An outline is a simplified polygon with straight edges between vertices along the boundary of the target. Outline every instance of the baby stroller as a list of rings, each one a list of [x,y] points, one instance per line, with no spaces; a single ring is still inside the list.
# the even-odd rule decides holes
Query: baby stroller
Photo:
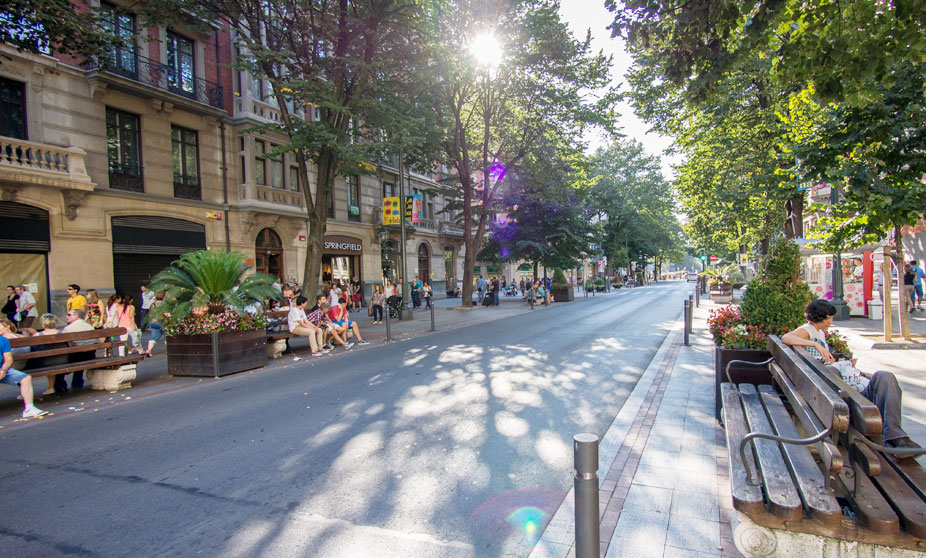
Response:
[[[402,298],[398,296],[394,295],[386,299],[386,304],[390,319],[391,318],[397,318],[399,315]]]

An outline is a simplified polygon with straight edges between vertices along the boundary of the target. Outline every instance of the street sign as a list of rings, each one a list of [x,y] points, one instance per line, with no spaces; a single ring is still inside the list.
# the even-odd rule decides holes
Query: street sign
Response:
[[[719,257],[715,255],[711,255],[710,258],[710,262],[717,262],[719,259]]]

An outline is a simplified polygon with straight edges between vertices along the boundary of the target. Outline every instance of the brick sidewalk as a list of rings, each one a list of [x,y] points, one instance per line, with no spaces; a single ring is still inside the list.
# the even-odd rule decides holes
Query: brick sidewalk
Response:
[[[599,475],[601,536],[601,557],[613,558],[625,556],[670,558],[692,556],[739,557],[733,543],[730,520],[733,512],[730,494],[724,433],[713,417],[713,345],[706,331],[705,321],[712,304],[708,302],[695,310],[690,347],[682,346],[681,319],[669,335],[601,442]],[[574,493],[569,493],[536,546],[530,558],[574,557]]]

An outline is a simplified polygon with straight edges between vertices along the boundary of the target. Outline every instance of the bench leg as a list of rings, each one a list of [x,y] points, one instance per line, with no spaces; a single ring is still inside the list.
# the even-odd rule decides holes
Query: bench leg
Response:
[[[92,389],[96,390],[115,391],[122,389],[127,389],[132,387],[131,382],[136,379],[136,364],[128,364],[114,368],[89,370],[86,375],[91,384]]]
[[[287,339],[279,339],[268,344],[267,345],[268,357],[272,359],[280,358],[287,348]]]

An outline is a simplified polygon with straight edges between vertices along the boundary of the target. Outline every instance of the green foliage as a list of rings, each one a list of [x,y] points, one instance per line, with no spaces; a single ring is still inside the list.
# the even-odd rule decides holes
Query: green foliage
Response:
[[[812,299],[809,286],[801,280],[800,253],[797,244],[781,238],[771,248],[768,259],[762,272],[749,283],[741,304],[741,313],[744,324],[757,326],[767,333],[783,334],[794,329],[804,322],[803,314],[804,308]]]
[[[262,304],[266,298],[277,298],[281,296],[280,290],[273,285],[275,278],[265,274],[254,274],[246,276],[250,268],[244,261],[244,255],[239,252],[229,252],[221,250],[202,250],[184,254],[176,261],[153,277],[149,289],[156,292],[165,292],[165,302],[157,307],[148,314],[150,320],[155,320],[163,314],[169,313],[174,321],[182,321],[190,314],[208,307],[209,313],[218,314],[229,309],[240,315],[244,314],[246,307],[255,303]]]
[[[0,43],[10,44],[18,50],[35,54],[53,51],[63,54],[83,56],[89,58],[105,54],[113,46],[123,44],[121,38],[106,31],[103,22],[105,18],[98,9],[91,9],[88,2],[81,0],[74,2],[70,0],[4,0],[0,12]]]
[[[557,287],[568,287],[568,282],[564,272],[561,268],[555,268],[553,276],[553,285]]]

